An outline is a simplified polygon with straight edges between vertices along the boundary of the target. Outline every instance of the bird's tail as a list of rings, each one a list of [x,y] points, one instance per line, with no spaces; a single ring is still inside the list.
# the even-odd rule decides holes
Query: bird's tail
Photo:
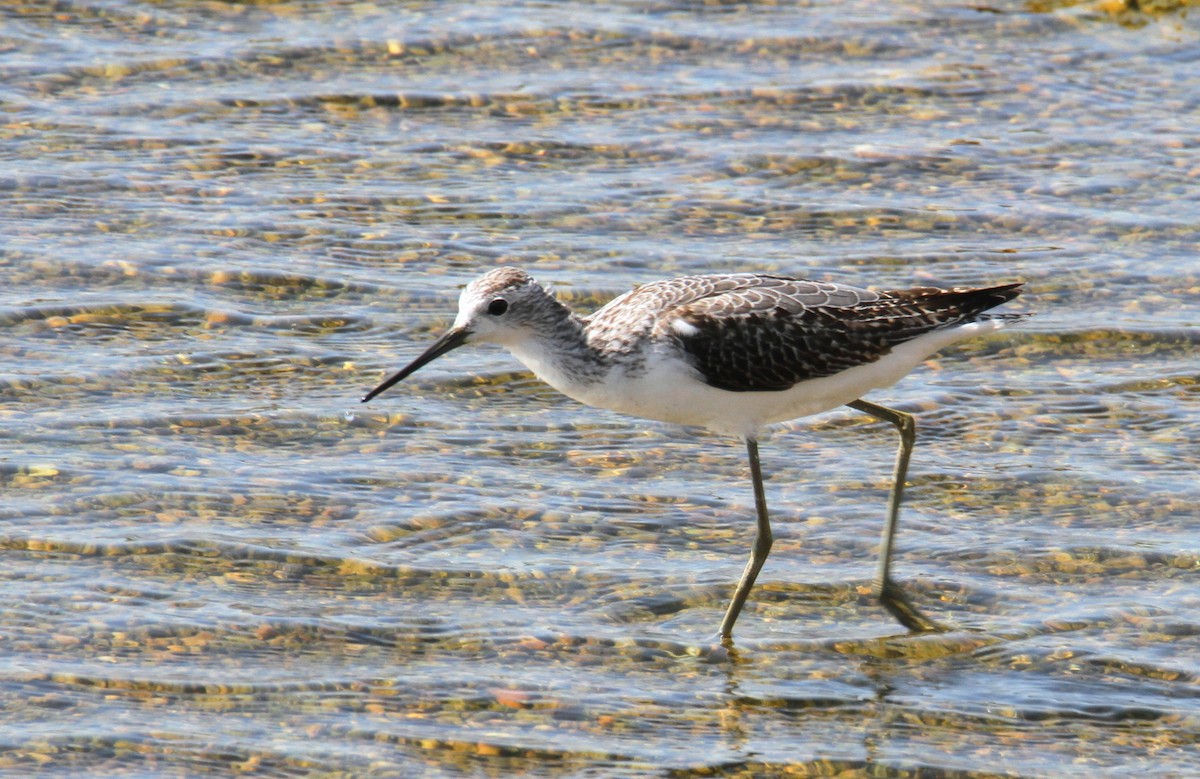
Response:
[[[1014,282],[998,286],[982,288],[954,288],[948,289],[924,287],[892,292],[891,296],[912,305],[940,326],[986,319],[1008,319],[1023,318],[1026,314],[1003,314],[981,315],[986,311],[1020,296],[1024,282]]]

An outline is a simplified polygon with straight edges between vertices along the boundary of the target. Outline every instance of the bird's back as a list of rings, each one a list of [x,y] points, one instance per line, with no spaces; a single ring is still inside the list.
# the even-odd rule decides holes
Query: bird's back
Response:
[[[775,391],[787,389],[803,381],[828,376],[880,359],[895,347],[931,332],[990,318],[983,312],[1018,296],[1021,283],[974,289],[944,289],[928,287],[877,292],[843,284],[802,280],[763,274],[727,274],[683,277],[648,284],[625,294],[584,320],[590,342],[613,353],[633,352],[650,341],[668,341],[676,346],[710,386],[731,391]]]

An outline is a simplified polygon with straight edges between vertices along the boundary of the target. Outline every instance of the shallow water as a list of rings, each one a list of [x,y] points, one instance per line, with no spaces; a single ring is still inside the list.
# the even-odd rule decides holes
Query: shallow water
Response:
[[[0,772],[7,775],[752,776],[770,775],[1185,776],[1200,774],[1200,545],[1197,540],[1199,437],[1200,30],[1194,9],[1110,3],[741,5],[686,3],[518,4],[111,2],[15,3],[0,8],[0,412],[4,433],[0,514]],[[1030,282],[1014,309],[1038,312],[1026,325],[952,348],[876,399],[918,414],[919,439],[902,521],[896,572],[921,607],[953,630],[910,637],[868,598],[895,434],[847,410],[791,425],[762,445],[777,541],[728,655],[710,640],[750,547],[752,502],[742,447],[719,437],[583,408],[542,385],[499,349],[456,351],[366,407],[356,400],[450,323],[459,285],[501,262],[524,266],[584,311],[638,283],[681,273],[755,269],[879,286]]]

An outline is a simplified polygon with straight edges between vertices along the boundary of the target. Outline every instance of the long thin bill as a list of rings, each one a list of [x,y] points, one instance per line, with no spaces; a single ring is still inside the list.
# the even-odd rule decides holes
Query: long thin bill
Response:
[[[446,332],[428,349],[407,366],[386,380],[363,397],[361,402],[366,403],[438,357],[464,344],[469,334],[468,329],[456,328]]]

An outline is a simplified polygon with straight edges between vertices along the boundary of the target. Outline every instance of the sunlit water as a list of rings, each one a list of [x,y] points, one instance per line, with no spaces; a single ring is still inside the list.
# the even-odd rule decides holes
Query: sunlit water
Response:
[[[3,425],[0,593],[0,771],[13,775],[185,775],[672,776],[856,775],[1189,776],[1200,772],[1199,435],[1200,36],[1194,9],[1095,3],[591,4],[291,2],[272,3],[6,3],[0,11],[0,412]],[[356,400],[450,323],[459,286],[500,262],[523,265],[584,311],[637,283],[683,273],[756,269],[884,287],[1028,281],[1029,323],[952,349],[875,399],[918,414],[919,437],[901,529],[896,572],[925,611],[953,627],[947,634],[909,637],[868,597],[895,433],[848,410],[795,424],[762,445],[777,540],[729,655],[710,640],[752,540],[752,497],[738,442],[584,408],[539,384],[499,349],[459,350],[366,407]]]

